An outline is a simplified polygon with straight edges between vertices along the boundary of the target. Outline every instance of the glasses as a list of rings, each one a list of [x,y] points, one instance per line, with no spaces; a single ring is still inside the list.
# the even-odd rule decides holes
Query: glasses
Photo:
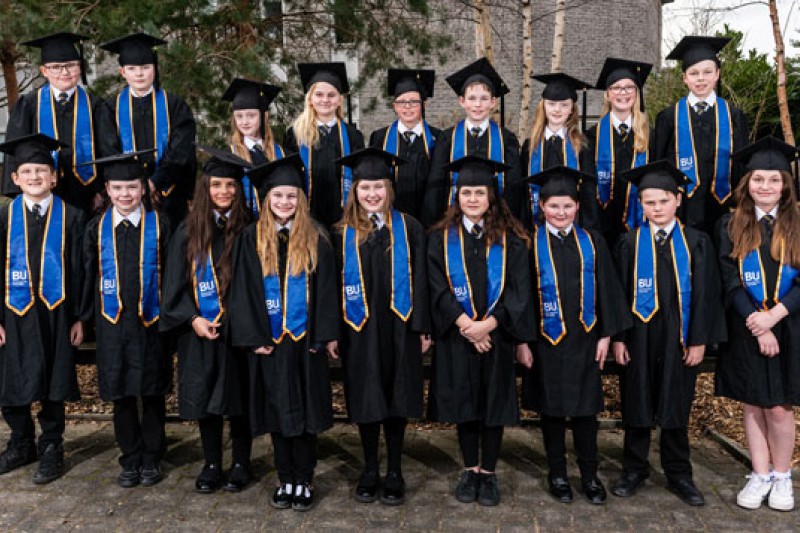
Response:
[[[79,72],[81,67],[80,62],[75,61],[77,62],[45,64],[44,66],[48,73],[53,74],[59,74],[63,72],[70,73],[75,73]]]
[[[421,105],[422,101],[423,100],[395,100],[395,102],[394,103],[400,107],[411,108]]]
[[[631,94],[635,92],[637,88],[636,85],[629,85],[625,86],[612,86],[607,89],[614,94]]]

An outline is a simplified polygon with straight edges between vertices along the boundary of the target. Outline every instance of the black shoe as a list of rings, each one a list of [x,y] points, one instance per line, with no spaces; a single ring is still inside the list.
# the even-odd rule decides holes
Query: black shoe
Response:
[[[691,479],[683,479],[675,481],[669,479],[667,488],[690,506],[705,506],[705,501],[703,495],[695,486]]]
[[[381,497],[381,503],[391,506],[395,506],[403,504],[405,500],[405,483],[401,473],[393,471],[389,471],[384,480],[383,489]]]
[[[378,472],[365,472],[367,471],[361,473],[355,491],[355,500],[362,503],[371,503],[376,500],[379,487],[380,479]]]
[[[32,442],[28,442],[23,444],[13,444],[9,443],[5,451],[0,454],[0,474],[6,473],[36,461],[37,457],[37,450],[36,445]]]
[[[588,502],[595,505],[601,505],[605,503],[607,498],[607,493],[601,481],[596,477],[582,480],[582,485],[583,491]]]
[[[222,471],[219,463],[206,463],[201,472],[196,479],[195,486],[195,491],[199,493],[206,494],[212,493],[216,491],[221,487],[223,482],[222,477]]]
[[[314,506],[313,487],[308,481],[295,486],[294,495],[292,499],[292,510],[304,512],[309,510]]]
[[[455,491],[455,496],[457,500],[463,503],[470,503],[475,502],[478,496],[478,492],[479,480],[478,473],[472,470],[464,470]]]
[[[42,455],[36,472],[33,477],[33,483],[38,484],[47,484],[59,478],[63,475],[64,463],[64,453],[62,445],[48,444]]]
[[[236,462],[238,463],[234,463],[227,476],[227,480],[223,488],[225,491],[232,492],[238,492],[245,488],[251,481],[251,470],[248,464]]]
[[[278,487],[276,488],[270,501],[271,506],[277,509],[287,509],[292,506],[293,494],[293,485],[288,483],[283,483]]]
[[[641,486],[648,477],[648,475],[633,472],[625,471],[618,481],[612,486],[611,491],[615,496],[622,497],[630,497],[634,495],[638,487]]]
[[[141,476],[141,485],[145,487],[156,485],[164,479],[164,475],[159,464],[154,465],[146,465],[142,468],[140,476]]]
[[[495,474],[482,474],[480,476],[480,481],[478,490],[477,501],[481,506],[495,506],[499,504],[500,500],[500,494]]]
[[[140,467],[123,467],[123,468],[117,479],[118,485],[123,488],[132,488],[140,484],[141,477],[140,475]]]
[[[548,476],[548,489],[551,495],[561,503],[572,503],[574,498],[572,489],[568,479],[566,477],[556,476],[557,477]]]

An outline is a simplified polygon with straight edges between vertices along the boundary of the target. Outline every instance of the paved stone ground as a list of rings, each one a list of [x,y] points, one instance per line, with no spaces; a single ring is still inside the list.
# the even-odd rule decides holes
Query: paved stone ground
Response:
[[[289,530],[330,531],[363,530],[524,531],[598,530],[609,531],[689,530],[724,531],[800,531],[800,510],[783,514],[766,508],[748,512],[735,506],[735,494],[745,480],[746,468],[711,441],[701,441],[693,450],[696,481],[705,494],[708,505],[700,509],[688,507],[664,489],[664,476],[655,473],[634,499],[624,500],[610,496],[606,507],[593,507],[581,498],[571,505],[558,504],[547,495],[545,484],[547,468],[539,430],[520,428],[507,430],[498,471],[503,500],[496,509],[460,504],[451,494],[461,470],[454,430],[408,430],[404,471],[408,489],[407,504],[398,508],[354,502],[352,491],[360,469],[360,449],[357,431],[352,425],[338,424],[321,438],[316,483],[317,506],[311,512],[277,511],[267,505],[276,481],[269,444],[260,438],[254,448],[254,467],[260,480],[241,493],[194,494],[193,482],[203,463],[198,431],[190,424],[168,424],[169,449],[164,463],[168,478],[153,488],[121,489],[114,483],[119,470],[111,423],[77,423],[68,427],[66,446],[69,470],[63,479],[39,488],[30,482],[35,464],[0,477],[0,531],[78,530],[83,531],[262,531]],[[600,432],[601,477],[607,484],[619,475],[622,433],[614,430]],[[574,486],[579,484],[575,463],[570,463]],[[7,439],[7,429],[1,429],[0,439]],[[652,455],[651,464],[658,465],[658,456]]]

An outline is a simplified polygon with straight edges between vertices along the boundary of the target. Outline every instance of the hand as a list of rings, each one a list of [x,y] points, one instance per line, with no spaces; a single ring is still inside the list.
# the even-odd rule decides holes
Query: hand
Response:
[[[478,352],[482,354],[490,352],[492,349],[492,345],[491,338],[487,335],[486,337],[480,340],[472,343],[473,345]]]
[[[424,354],[429,350],[433,343],[431,336],[428,334],[420,334],[421,349],[421,353]]]
[[[487,336],[497,328],[497,320],[491,316],[486,319],[481,321],[471,321],[471,324],[461,330],[461,334],[471,342],[475,342]]]
[[[528,369],[532,369],[533,359],[533,354],[528,344],[526,342],[521,344],[517,345],[515,352],[516,361],[523,366]]]
[[[0,328],[0,346],[4,346],[6,342],[6,337],[5,330],[1,325]]]
[[[83,324],[81,321],[77,321],[71,326],[70,331],[70,342],[72,346],[77,347],[83,342],[84,333],[83,330]],[[5,335],[3,332],[3,344],[5,341]]]
[[[617,364],[621,366],[626,366],[630,361],[630,357],[629,352],[625,343],[623,342],[613,342],[613,351],[615,359]]]
[[[155,184],[152,180],[148,180],[148,184],[151,202],[152,202],[154,208],[160,206],[161,200],[161,195],[157,189]]]
[[[771,311],[757,311],[750,314],[745,321],[748,328],[754,336],[758,336],[762,335],[773,328],[774,326],[782,317],[778,317],[776,313],[774,313]]]
[[[757,337],[761,354],[767,357],[773,357],[779,354],[780,348],[776,337],[771,331],[767,331],[766,333]]]
[[[598,341],[596,349],[596,356],[595,360],[598,362],[599,368],[602,371],[604,367],[605,361],[608,354],[610,342],[610,337],[603,337]]]
[[[96,212],[100,210],[104,202],[103,195],[99,192],[93,196],[92,200],[92,204],[91,206],[92,212]]]
[[[219,336],[218,328],[222,325],[215,322],[213,323],[201,316],[197,316],[192,319],[191,326],[198,337],[204,338],[210,340],[216,340]]]
[[[271,355],[271,354],[274,350],[274,346],[262,346],[254,350],[254,353],[260,355],[267,355],[265,356]]]
[[[699,365],[703,361],[705,350],[705,345],[697,345],[693,346],[690,346],[685,352],[683,359],[685,366],[693,367]]]
[[[327,343],[326,347],[326,351],[329,357],[334,360],[339,359],[340,356],[339,351],[338,340],[332,340]]]

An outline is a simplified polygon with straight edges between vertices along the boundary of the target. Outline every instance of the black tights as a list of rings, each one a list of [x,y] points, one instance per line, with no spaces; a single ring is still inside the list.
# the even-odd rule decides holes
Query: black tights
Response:
[[[378,453],[381,423],[383,425],[387,451],[387,457],[388,467],[387,471],[401,473],[401,461],[405,429],[407,424],[407,419],[394,417],[378,422],[358,424],[365,461],[364,472],[379,473],[379,453]]]
[[[223,452],[223,432],[224,420],[222,415],[210,415],[198,421],[205,460],[208,463],[215,463],[221,465]],[[252,440],[247,416],[233,416],[229,418],[233,462],[249,465],[251,456]]]
[[[465,468],[473,468],[478,466],[486,472],[494,472],[499,456],[504,430],[503,426],[487,427],[480,420],[457,424],[458,439],[464,462]],[[479,451],[480,453],[480,464],[479,461]]]

